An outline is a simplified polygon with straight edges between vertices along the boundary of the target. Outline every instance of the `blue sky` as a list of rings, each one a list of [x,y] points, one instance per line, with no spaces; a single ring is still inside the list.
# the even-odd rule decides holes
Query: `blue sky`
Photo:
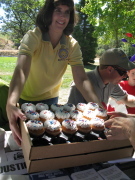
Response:
[[[0,16],[3,16],[4,15],[4,11],[1,7],[0,9]]]
[[[80,1],[78,0],[74,0],[74,3],[78,3]]]

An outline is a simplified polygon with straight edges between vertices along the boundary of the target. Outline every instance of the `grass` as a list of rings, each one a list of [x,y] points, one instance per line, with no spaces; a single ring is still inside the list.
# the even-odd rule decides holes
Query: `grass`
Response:
[[[15,57],[0,57],[0,78],[8,82],[10,82],[10,81],[12,77],[13,73],[16,63],[17,58]]]
[[[13,73],[16,63],[17,57],[0,57],[0,78],[8,82],[9,83],[10,83]],[[63,77],[63,81],[62,86],[63,89],[69,88],[70,84],[71,83],[73,79],[72,76],[71,68],[72,67],[68,66],[66,71]],[[85,70],[86,72],[91,70],[95,68],[95,65],[90,65],[92,64],[85,66]]]

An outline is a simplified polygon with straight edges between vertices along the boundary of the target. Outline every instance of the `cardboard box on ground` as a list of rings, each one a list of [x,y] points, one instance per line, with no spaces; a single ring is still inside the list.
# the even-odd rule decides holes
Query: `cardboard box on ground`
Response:
[[[34,147],[30,138],[28,130],[25,123],[21,119],[20,121],[20,125],[22,136],[22,148],[27,168],[28,172],[30,173],[48,170],[65,168],[83,165],[96,163],[109,161],[110,160],[120,159],[121,158],[132,157],[133,153],[133,149],[129,141],[129,140],[116,141],[100,140],[89,141],[83,142],[79,142],[67,144],[68,143],[48,146],[40,146]]]

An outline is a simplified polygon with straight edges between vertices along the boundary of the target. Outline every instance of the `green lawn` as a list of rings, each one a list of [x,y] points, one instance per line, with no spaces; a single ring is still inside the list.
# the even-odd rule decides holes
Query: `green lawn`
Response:
[[[0,57],[0,78],[8,82],[10,82],[10,81],[12,77],[13,73],[16,63],[17,57]],[[72,77],[71,68],[69,65],[68,67],[65,74],[64,73],[63,79],[62,88],[67,88],[69,87],[71,82],[72,82]],[[85,65],[85,70],[86,72],[95,68],[95,66],[93,65],[87,65],[86,67]]]
[[[0,78],[8,82],[10,82],[10,81],[12,77],[13,72],[16,64],[17,57],[0,57]]]

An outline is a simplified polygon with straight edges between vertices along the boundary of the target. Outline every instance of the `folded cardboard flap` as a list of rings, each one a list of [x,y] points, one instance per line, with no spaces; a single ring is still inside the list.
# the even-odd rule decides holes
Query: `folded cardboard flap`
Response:
[[[105,162],[109,160],[113,160],[127,157],[131,157],[132,153],[132,148],[130,147],[128,148],[126,148],[114,150],[110,150],[103,152],[94,153],[77,155],[72,156],[60,157],[47,159],[35,160],[30,161],[29,159],[26,159],[26,163],[28,172],[30,173],[42,171],[53,169],[60,169],[65,168],[78,166],[90,164],[96,163]]]
[[[63,144],[48,146],[35,147],[31,147],[30,155],[29,158],[30,160],[35,159],[51,158],[54,157],[67,156],[72,155],[83,154],[87,153],[98,152],[112,149],[116,149],[126,147],[131,147],[131,144],[130,146],[129,141],[120,141],[119,143],[115,141],[111,141],[103,140],[102,141],[98,141],[80,142],[68,144]]]
[[[29,134],[28,130],[26,126],[25,121],[24,121],[20,119],[20,124],[22,139],[22,144],[21,142],[22,149],[28,150],[27,151],[27,153],[30,154],[32,144]]]

